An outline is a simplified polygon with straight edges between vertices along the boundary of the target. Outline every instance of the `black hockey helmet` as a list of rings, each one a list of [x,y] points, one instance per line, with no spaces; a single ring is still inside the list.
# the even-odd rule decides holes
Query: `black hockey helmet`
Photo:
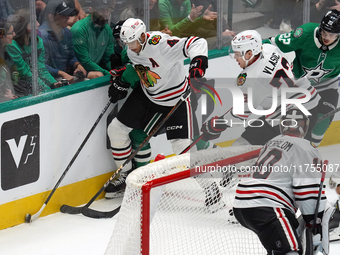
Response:
[[[339,34],[340,32],[340,12],[336,10],[331,10],[326,13],[321,22],[319,28],[319,30],[323,30],[330,33],[335,33]]]
[[[113,29],[113,36],[115,39],[119,39],[120,38],[120,34],[121,28],[123,24],[126,21],[124,20],[119,20],[115,25]]]
[[[308,130],[309,124],[309,119],[301,110],[296,108],[292,108],[292,109],[287,110],[286,115],[282,116],[280,120],[280,130],[281,134],[286,135],[290,135],[303,138],[306,134]]]

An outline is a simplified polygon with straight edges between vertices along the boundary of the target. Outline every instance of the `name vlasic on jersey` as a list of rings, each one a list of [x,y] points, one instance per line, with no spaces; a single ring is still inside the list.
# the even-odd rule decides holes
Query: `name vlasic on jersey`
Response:
[[[244,97],[244,114],[238,115],[230,111],[225,116],[225,120],[235,122],[248,119],[252,113],[249,109],[248,105],[249,97],[248,92],[250,87],[252,90],[252,104],[255,109],[262,109],[266,110],[272,108],[273,98],[273,88],[277,90],[277,100],[278,104],[276,110],[271,114],[266,116],[267,121],[274,119],[280,118],[281,114],[281,88],[298,87],[303,88],[311,94],[311,99],[303,106],[308,110],[314,108],[317,104],[320,98],[315,89],[311,86],[309,81],[305,78],[297,80],[294,77],[291,67],[291,65],[287,59],[285,54],[280,51],[277,47],[269,44],[264,44],[262,52],[257,60],[253,63],[245,68],[239,75],[236,80],[236,85],[242,90]],[[289,93],[285,96],[290,99],[296,99],[304,97],[306,96],[302,93]],[[273,125],[277,125],[279,122],[273,123]]]

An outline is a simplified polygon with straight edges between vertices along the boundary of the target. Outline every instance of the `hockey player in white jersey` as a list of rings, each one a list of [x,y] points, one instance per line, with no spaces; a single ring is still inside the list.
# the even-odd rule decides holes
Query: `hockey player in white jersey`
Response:
[[[142,129],[146,132],[150,131],[172,108],[180,99],[183,94],[192,87],[199,92],[201,84],[197,80],[203,76],[208,65],[207,51],[207,40],[195,36],[184,38],[173,37],[159,32],[147,32],[143,20],[130,18],[125,21],[121,28],[120,39],[127,47],[127,55],[140,79],[140,85],[133,90],[120,110],[117,117],[110,123],[108,130],[114,159],[117,167],[121,166],[131,153],[131,142],[128,134],[133,128]],[[190,98],[188,97],[173,114],[165,124],[167,138],[170,142],[175,153],[179,154],[191,143],[192,131],[192,116]],[[112,83],[109,89],[109,96],[116,101],[125,97],[130,84],[124,82],[118,77]],[[117,180],[108,186],[105,192],[117,192],[125,187],[125,179],[134,166],[130,163],[125,166]],[[189,56],[191,60],[189,71],[189,80],[184,67],[184,60]]]
[[[275,89],[277,93],[278,105],[271,114],[261,116],[257,121],[253,121],[251,126],[248,126],[234,145],[245,145],[249,144],[256,145],[263,145],[269,140],[279,134],[278,120],[281,116],[281,96],[282,88],[304,88],[308,95],[301,93],[287,93],[289,99],[300,99],[310,95],[310,100],[302,105],[314,116],[310,120],[313,127],[317,116],[314,111],[320,98],[317,92],[310,84],[306,78],[295,80],[290,64],[283,53],[275,46],[266,44],[262,46],[262,39],[260,34],[254,30],[246,30],[235,36],[232,42],[230,56],[236,60],[239,66],[243,69],[237,78],[235,86],[242,90],[244,98],[244,114],[234,114],[232,107],[224,116],[224,120],[216,121],[215,117],[204,123],[201,130],[205,141],[215,139],[219,137],[221,132],[234,123],[239,123],[248,119],[252,113],[248,107],[248,100],[252,99],[252,104],[255,109],[263,108],[265,110],[271,109],[273,98],[273,90]],[[249,88],[252,88],[253,93],[252,98],[248,97]]]
[[[307,140],[303,139],[308,129],[309,119],[298,109],[287,110],[287,115],[282,117],[280,121],[280,127],[282,135],[277,136],[265,144],[255,165],[249,173],[248,177],[243,177],[237,187],[235,200],[233,206],[234,215],[241,225],[251,230],[257,234],[262,244],[269,254],[281,255],[286,254],[304,254],[298,234],[296,230],[299,224],[295,216],[299,208],[307,227],[312,227],[317,201],[321,176],[322,160],[317,148]],[[327,255],[329,251],[328,232],[328,223],[335,207],[326,208],[326,197],[323,191],[318,210],[314,241],[317,245],[316,249]]]
[[[287,93],[286,97],[290,99],[303,99],[306,95],[311,98],[303,105],[312,115],[310,118],[310,126],[313,127],[316,121],[316,109],[320,97],[315,89],[306,78],[295,80],[290,64],[285,55],[275,46],[267,44],[262,45],[262,39],[260,34],[254,30],[246,30],[236,35],[233,40],[230,52],[230,56],[235,59],[239,66],[243,69],[236,79],[235,86],[242,90],[244,98],[244,114],[234,114],[232,108],[218,121],[218,117],[214,117],[202,125],[203,139],[206,141],[218,138],[223,131],[234,123],[251,121],[251,126],[247,126],[241,136],[233,144],[233,146],[248,145],[263,145],[272,138],[280,134],[278,120],[281,116],[281,97],[283,88],[299,88],[304,89],[306,94],[302,93]],[[264,115],[256,119],[249,119],[252,113],[248,107],[248,100],[252,99],[252,104],[255,109],[263,108],[265,110],[271,109],[273,100],[273,93],[274,89],[277,93],[277,108],[270,114]],[[230,180],[230,173],[224,171],[222,180],[220,184],[225,187]],[[251,87],[253,94],[249,99],[248,92]]]

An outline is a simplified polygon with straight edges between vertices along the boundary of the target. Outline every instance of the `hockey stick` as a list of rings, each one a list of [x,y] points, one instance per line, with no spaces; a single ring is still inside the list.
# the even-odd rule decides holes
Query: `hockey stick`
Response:
[[[110,100],[105,106],[101,113],[98,117],[96,121],[85,138],[73,157],[63,173],[59,179],[49,195],[43,205],[38,212],[32,215],[30,214],[26,214],[25,219],[25,223],[30,223],[38,218],[51,198],[69,170],[77,157],[84,146],[93,132],[96,127],[103,116],[109,107],[111,103]]]
[[[319,122],[331,116],[340,111],[340,107],[337,108],[329,112],[317,119],[317,122]]]
[[[315,231],[317,219],[319,207],[320,202],[322,193],[323,185],[324,179],[325,181],[326,169],[328,164],[328,160],[325,160],[323,164],[322,165],[322,174],[320,183],[318,196],[317,201],[317,202],[314,215],[313,223],[311,232],[315,235],[316,234]]]
[[[93,218],[106,218],[101,216],[108,216],[113,214],[113,211],[107,212],[101,212],[94,210],[88,210],[88,208],[104,190],[110,182],[116,180],[119,176],[120,171],[127,165],[144,146],[151,138],[165,123],[170,117],[190,94],[190,90],[187,90],[182,96],[181,98],[165,117],[149,134],[145,139],[139,146],[126,160],[112,175],[96,194],[90,200],[87,204],[81,207],[75,207],[67,205],[62,205],[60,209],[61,212],[71,214],[76,214],[81,213],[85,216]],[[118,210],[116,213],[119,211],[120,207],[119,207],[114,210]]]
[[[196,146],[196,143],[200,141],[203,137],[203,134],[200,136],[187,147],[179,154],[183,154],[190,150],[195,144]]]

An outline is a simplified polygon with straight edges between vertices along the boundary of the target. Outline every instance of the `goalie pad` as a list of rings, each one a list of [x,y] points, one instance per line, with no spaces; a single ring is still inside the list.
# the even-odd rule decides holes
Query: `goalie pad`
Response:
[[[335,211],[335,207],[331,206],[329,206],[329,207],[325,209],[322,220],[321,224],[322,228],[322,238],[320,234],[321,233],[316,234],[313,238],[314,253],[312,254],[318,254],[318,252],[320,252],[325,255],[329,254],[329,223]]]
[[[300,239],[302,247],[303,252],[302,255],[312,255],[313,253],[313,236],[310,228],[304,227],[304,228],[301,234]]]

